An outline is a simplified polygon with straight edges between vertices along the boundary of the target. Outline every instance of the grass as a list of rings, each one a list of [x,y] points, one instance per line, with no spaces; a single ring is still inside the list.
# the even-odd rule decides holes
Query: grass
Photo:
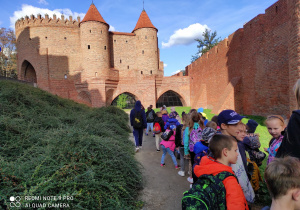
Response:
[[[22,84],[6,81],[0,81],[0,195],[0,206],[4,209],[9,206],[9,199],[11,195],[26,196],[73,196],[73,200],[63,202],[69,204],[71,209],[138,209],[142,203],[136,199],[142,186],[142,176],[139,163],[134,158],[134,145],[129,139],[128,115],[123,111],[114,107],[92,108],[64,99],[52,95],[44,91]],[[35,202],[21,199],[22,206]],[[54,200],[37,202],[56,203]]]

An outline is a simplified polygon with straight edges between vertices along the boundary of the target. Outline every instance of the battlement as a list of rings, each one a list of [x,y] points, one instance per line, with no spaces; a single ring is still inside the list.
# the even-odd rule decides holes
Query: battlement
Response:
[[[50,26],[70,27],[79,27],[79,25],[80,21],[81,21],[79,16],[78,15],[77,20],[73,19],[72,15],[71,17],[70,15],[68,19],[63,15],[61,15],[61,18],[56,18],[58,17],[54,14],[52,18],[47,14],[45,14],[45,18],[44,16],[43,18],[41,14],[38,14],[36,18],[34,15],[29,16],[31,17],[26,16],[16,21],[15,26],[16,31],[22,29],[22,28],[31,27]]]

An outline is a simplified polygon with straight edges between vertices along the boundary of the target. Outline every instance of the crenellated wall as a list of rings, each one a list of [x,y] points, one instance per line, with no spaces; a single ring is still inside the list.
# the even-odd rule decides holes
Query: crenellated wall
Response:
[[[292,74],[291,61],[295,62],[299,62],[299,52],[297,55],[293,54],[299,45],[296,40],[299,40],[299,14],[299,8],[296,13],[295,4],[299,4],[299,0],[287,1],[289,0],[280,0],[265,10],[265,14],[260,14],[245,24],[243,28],[239,29],[208,52],[185,68],[191,78],[191,107],[204,107],[211,108],[215,114],[224,109],[229,108],[234,109],[241,113],[251,115],[258,115],[279,114],[288,115],[292,109],[290,105],[294,99],[290,97],[292,86],[299,77],[299,70]],[[293,67],[299,69],[299,65],[297,64]]]

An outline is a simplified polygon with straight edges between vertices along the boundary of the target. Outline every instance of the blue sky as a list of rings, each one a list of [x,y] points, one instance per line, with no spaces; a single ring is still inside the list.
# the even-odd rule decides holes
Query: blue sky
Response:
[[[207,28],[217,32],[218,36],[223,39],[238,29],[243,27],[243,24],[247,22],[259,14],[264,13],[266,9],[278,0],[183,0],[145,0],[145,9],[153,24],[158,30],[158,35],[161,60],[165,63],[165,76],[169,76],[175,72],[183,69],[190,64],[191,58],[197,51],[195,38],[201,38],[202,32]],[[86,0],[6,0],[0,0],[0,27],[10,28],[14,26],[14,21],[22,16],[41,13],[44,17],[44,13],[48,13],[51,17],[52,13],[56,13],[59,17],[62,12],[66,16],[73,15],[73,19],[80,15],[82,20],[92,1]],[[123,32],[132,32],[143,9],[143,0],[93,0],[95,4],[105,21],[110,25],[112,30]]]

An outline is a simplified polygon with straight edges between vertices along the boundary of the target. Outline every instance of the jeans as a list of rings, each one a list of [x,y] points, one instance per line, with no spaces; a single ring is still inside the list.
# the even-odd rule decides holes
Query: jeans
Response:
[[[143,129],[135,129],[134,127],[133,132],[133,134],[135,139],[136,147],[141,146],[142,146],[143,134]]]
[[[161,164],[164,164],[164,161],[166,153],[168,152],[172,159],[175,166],[177,166],[176,156],[175,158],[174,153],[169,149],[171,148],[167,148],[163,145],[161,145],[163,152],[161,160]]]
[[[146,135],[147,134],[148,134],[149,129],[150,127],[153,134],[153,122],[149,123],[147,123]]]
[[[179,147],[180,155],[180,163],[181,169],[180,170],[184,172],[185,170],[185,166],[184,151],[184,147]]]

